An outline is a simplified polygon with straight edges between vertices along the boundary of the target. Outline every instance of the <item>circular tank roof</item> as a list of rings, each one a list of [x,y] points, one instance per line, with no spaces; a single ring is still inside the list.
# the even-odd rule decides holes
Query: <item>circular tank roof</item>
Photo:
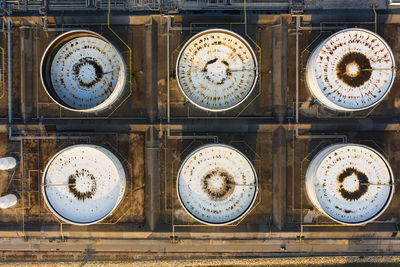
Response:
[[[177,179],[177,190],[179,199],[184,209],[196,220],[203,223],[213,225],[221,225],[233,223],[243,217],[249,210],[255,201],[258,188],[258,182],[256,173],[250,161],[240,152],[234,148],[224,145],[208,145],[198,148],[188,156],[182,164],[179,171]]]
[[[318,153],[311,162],[308,168],[306,176],[306,187],[309,198],[318,209],[337,222],[350,225],[364,224],[373,220],[383,213],[389,204],[394,192],[394,180],[391,168],[383,156],[373,149],[363,145],[355,144],[339,144],[327,147]]]
[[[380,102],[388,93],[394,81],[395,75],[395,60],[390,48],[383,39],[376,34],[367,30],[358,29],[348,29],[337,32],[324,41],[314,50],[309,59],[307,67],[307,80],[308,86],[314,96],[321,102],[329,108],[342,111],[353,111],[362,110],[373,106]]]
[[[256,56],[252,48],[242,37],[231,31],[220,29],[211,29],[199,33],[192,37],[182,48],[178,56],[176,67],[176,71],[178,83],[181,90],[188,100],[196,106],[204,110],[216,112],[228,110],[235,107],[241,103],[250,95],[256,83],[258,75],[258,68]]]
[[[123,197],[126,185],[126,180],[124,168],[117,157],[108,150],[100,146],[83,144],[68,147],[62,150],[52,157],[45,168],[42,180],[42,192],[47,205],[54,214],[59,218],[69,223],[79,225],[89,225],[100,221],[107,217],[115,208],[119,203]]]
[[[42,59],[41,66],[41,77],[43,85],[47,93],[56,103],[65,108],[70,110],[84,112],[93,112],[102,110],[108,107],[116,101],[122,93],[125,86],[126,75],[125,65],[122,56],[112,44],[103,37],[94,32],[82,30],[77,30],[65,33],[56,38],[47,48]]]

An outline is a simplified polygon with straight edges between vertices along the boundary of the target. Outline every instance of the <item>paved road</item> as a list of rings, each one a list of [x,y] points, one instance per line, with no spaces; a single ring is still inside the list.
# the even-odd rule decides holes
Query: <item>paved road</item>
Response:
[[[54,251],[77,252],[87,251],[100,252],[125,252],[148,253],[205,253],[251,253],[259,254],[277,253],[303,253],[305,252],[318,254],[325,253],[335,254],[336,253],[383,253],[387,254],[396,253],[400,253],[400,240],[396,239],[390,240],[306,240],[302,241],[290,240],[180,240],[175,243],[168,240],[145,239],[139,240],[103,239],[99,240],[77,239],[69,239],[66,241],[38,239],[31,239],[27,242],[20,238],[3,239],[0,240],[0,248],[4,251]]]

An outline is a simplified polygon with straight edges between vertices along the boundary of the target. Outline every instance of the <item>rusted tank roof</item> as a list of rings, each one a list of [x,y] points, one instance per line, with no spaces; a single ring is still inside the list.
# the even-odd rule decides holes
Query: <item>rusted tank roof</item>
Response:
[[[177,179],[177,190],[180,202],[185,210],[195,219],[205,224],[218,225],[228,224],[236,221],[243,217],[249,210],[255,201],[258,188],[258,182],[256,173],[250,161],[240,152],[232,147],[218,144],[219,145],[208,145],[198,148],[189,155],[182,164],[179,171]]]
[[[353,111],[365,109],[373,106],[380,102],[388,93],[393,83],[395,76],[395,61],[390,48],[383,39],[376,34],[367,30],[356,28],[358,29],[348,29],[335,33],[323,42],[314,50],[309,59],[307,67],[307,81],[309,89],[317,99],[329,108],[341,111]]]
[[[388,163],[380,153],[373,149],[363,145],[355,144],[339,144],[329,146],[318,153],[312,160],[307,170],[306,179],[306,187],[309,198],[318,209],[337,222],[350,225],[363,224],[373,220],[383,213],[389,204],[394,192],[394,179],[392,171]]]
[[[62,220],[72,224],[83,225],[93,224],[102,220],[112,212],[121,200],[124,194],[126,185],[126,180],[124,168],[116,156],[108,150],[100,146],[83,144],[68,147],[62,150],[52,157],[45,168],[42,179],[42,192],[47,205],[56,216]]]
[[[125,65],[121,55],[113,45],[103,37],[93,32],[80,30],[65,33],[56,38],[48,47],[42,59],[41,76],[44,87],[51,98],[57,103],[65,108],[76,111],[85,112],[92,112],[99,111],[111,106],[118,98],[122,93],[125,86]]]
[[[176,67],[177,79],[181,90],[188,100],[201,109],[215,112],[228,110],[237,106],[245,100],[251,93],[256,83],[258,75],[258,66],[256,57],[252,48],[242,37],[231,31],[220,29],[211,29],[199,33],[192,37],[182,48],[178,57]]]

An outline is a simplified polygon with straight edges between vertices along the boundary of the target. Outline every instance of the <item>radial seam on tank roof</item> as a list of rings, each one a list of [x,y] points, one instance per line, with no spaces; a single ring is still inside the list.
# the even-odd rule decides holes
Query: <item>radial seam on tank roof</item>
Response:
[[[383,213],[389,204],[393,194],[393,173],[387,161],[377,151],[363,145],[353,144],[339,144],[332,145],[322,150],[313,158],[308,167],[306,175],[306,187],[308,196],[313,204],[321,211],[335,221],[343,224],[354,225],[364,224],[373,220]]]
[[[232,223],[239,220],[248,213],[255,201],[258,190],[258,181],[254,168],[247,158],[237,150],[225,145],[207,145],[197,149],[190,154],[181,165],[178,175],[176,184],[179,200],[184,208],[192,218],[203,223],[211,225],[224,225]],[[244,197],[248,194],[248,199],[242,199],[240,196]],[[218,209],[212,208],[218,203]],[[197,197],[191,196],[192,192]]]
[[[308,86],[315,97],[329,108],[344,111],[361,110],[371,107],[379,102],[387,95],[394,80],[395,74],[394,58],[392,52],[383,39],[371,32],[361,29],[348,29],[339,32],[333,35],[319,45],[310,56],[308,63],[307,78]]]
[[[188,40],[179,53],[176,66],[178,84],[182,92],[191,103],[204,110],[217,112],[218,111],[224,111],[236,107],[246,99],[254,88],[258,75],[258,69],[257,60],[252,49],[245,40],[233,32],[221,29],[211,29],[199,33]],[[240,62],[240,68],[234,68],[232,64],[237,66]]]

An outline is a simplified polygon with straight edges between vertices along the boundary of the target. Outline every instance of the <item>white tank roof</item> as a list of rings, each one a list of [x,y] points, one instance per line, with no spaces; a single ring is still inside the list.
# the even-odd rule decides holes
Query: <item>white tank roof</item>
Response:
[[[93,112],[102,110],[110,106],[119,98],[125,86],[126,75],[125,65],[122,56],[112,44],[103,37],[94,32],[82,30],[78,30],[65,33],[56,38],[48,47],[42,59],[41,76],[43,85],[50,97],[57,103],[66,109],[83,112]]]
[[[119,203],[124,195],[126,184],[126,180],[124,168],[118,158],[108,150],[100,146],[94,145],[81,144],[68,147],[62,150],[53,156],[47,164],[42,177],[42,192],[47,205],[54,214],[59,218],[71,224],[84,225],[92,224],[100,221],[107,217],[115,208]]]
[[[243,217],[249,210],[255,201],[258,190],[258,182],[256,173],[250,161],[240,152],[234,148],[229,146],[219,144],[217,145],[208,145],[198,148],[189,155],[182,164],[179,171],[177,179],[177,190],[180,202],[185,210],[195,219],[203,223],[213,225],[221,225],[233,223]]]
[[[306,187],[309,198],[318,209],[337,222],[350,225],[364,224],[373,220],[383,213],[389,204],[394,192],[394,179],[392,171],[388,163],[380,153],[373,149],[363,145],[355,144],[339,144],[329,146],[318,153],[312,160],[308,168],[306,176]]]
[[[258,75],[258,66],[256,57],[252,48],[242,37],[231,31],[220,29],[211,29],[199,33],[192,37],[182,48],[178,56],[176,67],[177,78],[180,89],[189,101],[201,109],[215,112],[228,110],[237,106],[245,100],[251,93],[256,83]]]
[[[362,110],[373,106],[380,102],[388,93],[394,81],[395,75],[395,60],[390,48],[383,39],[376,34],[367,30],[357,28],[355,29],[348,29],[337,32],[324,41],[314,50],[309,59],[307,67],[307,84],[313,95],[321,102],[329,108],[341,111],[353,111]]]

